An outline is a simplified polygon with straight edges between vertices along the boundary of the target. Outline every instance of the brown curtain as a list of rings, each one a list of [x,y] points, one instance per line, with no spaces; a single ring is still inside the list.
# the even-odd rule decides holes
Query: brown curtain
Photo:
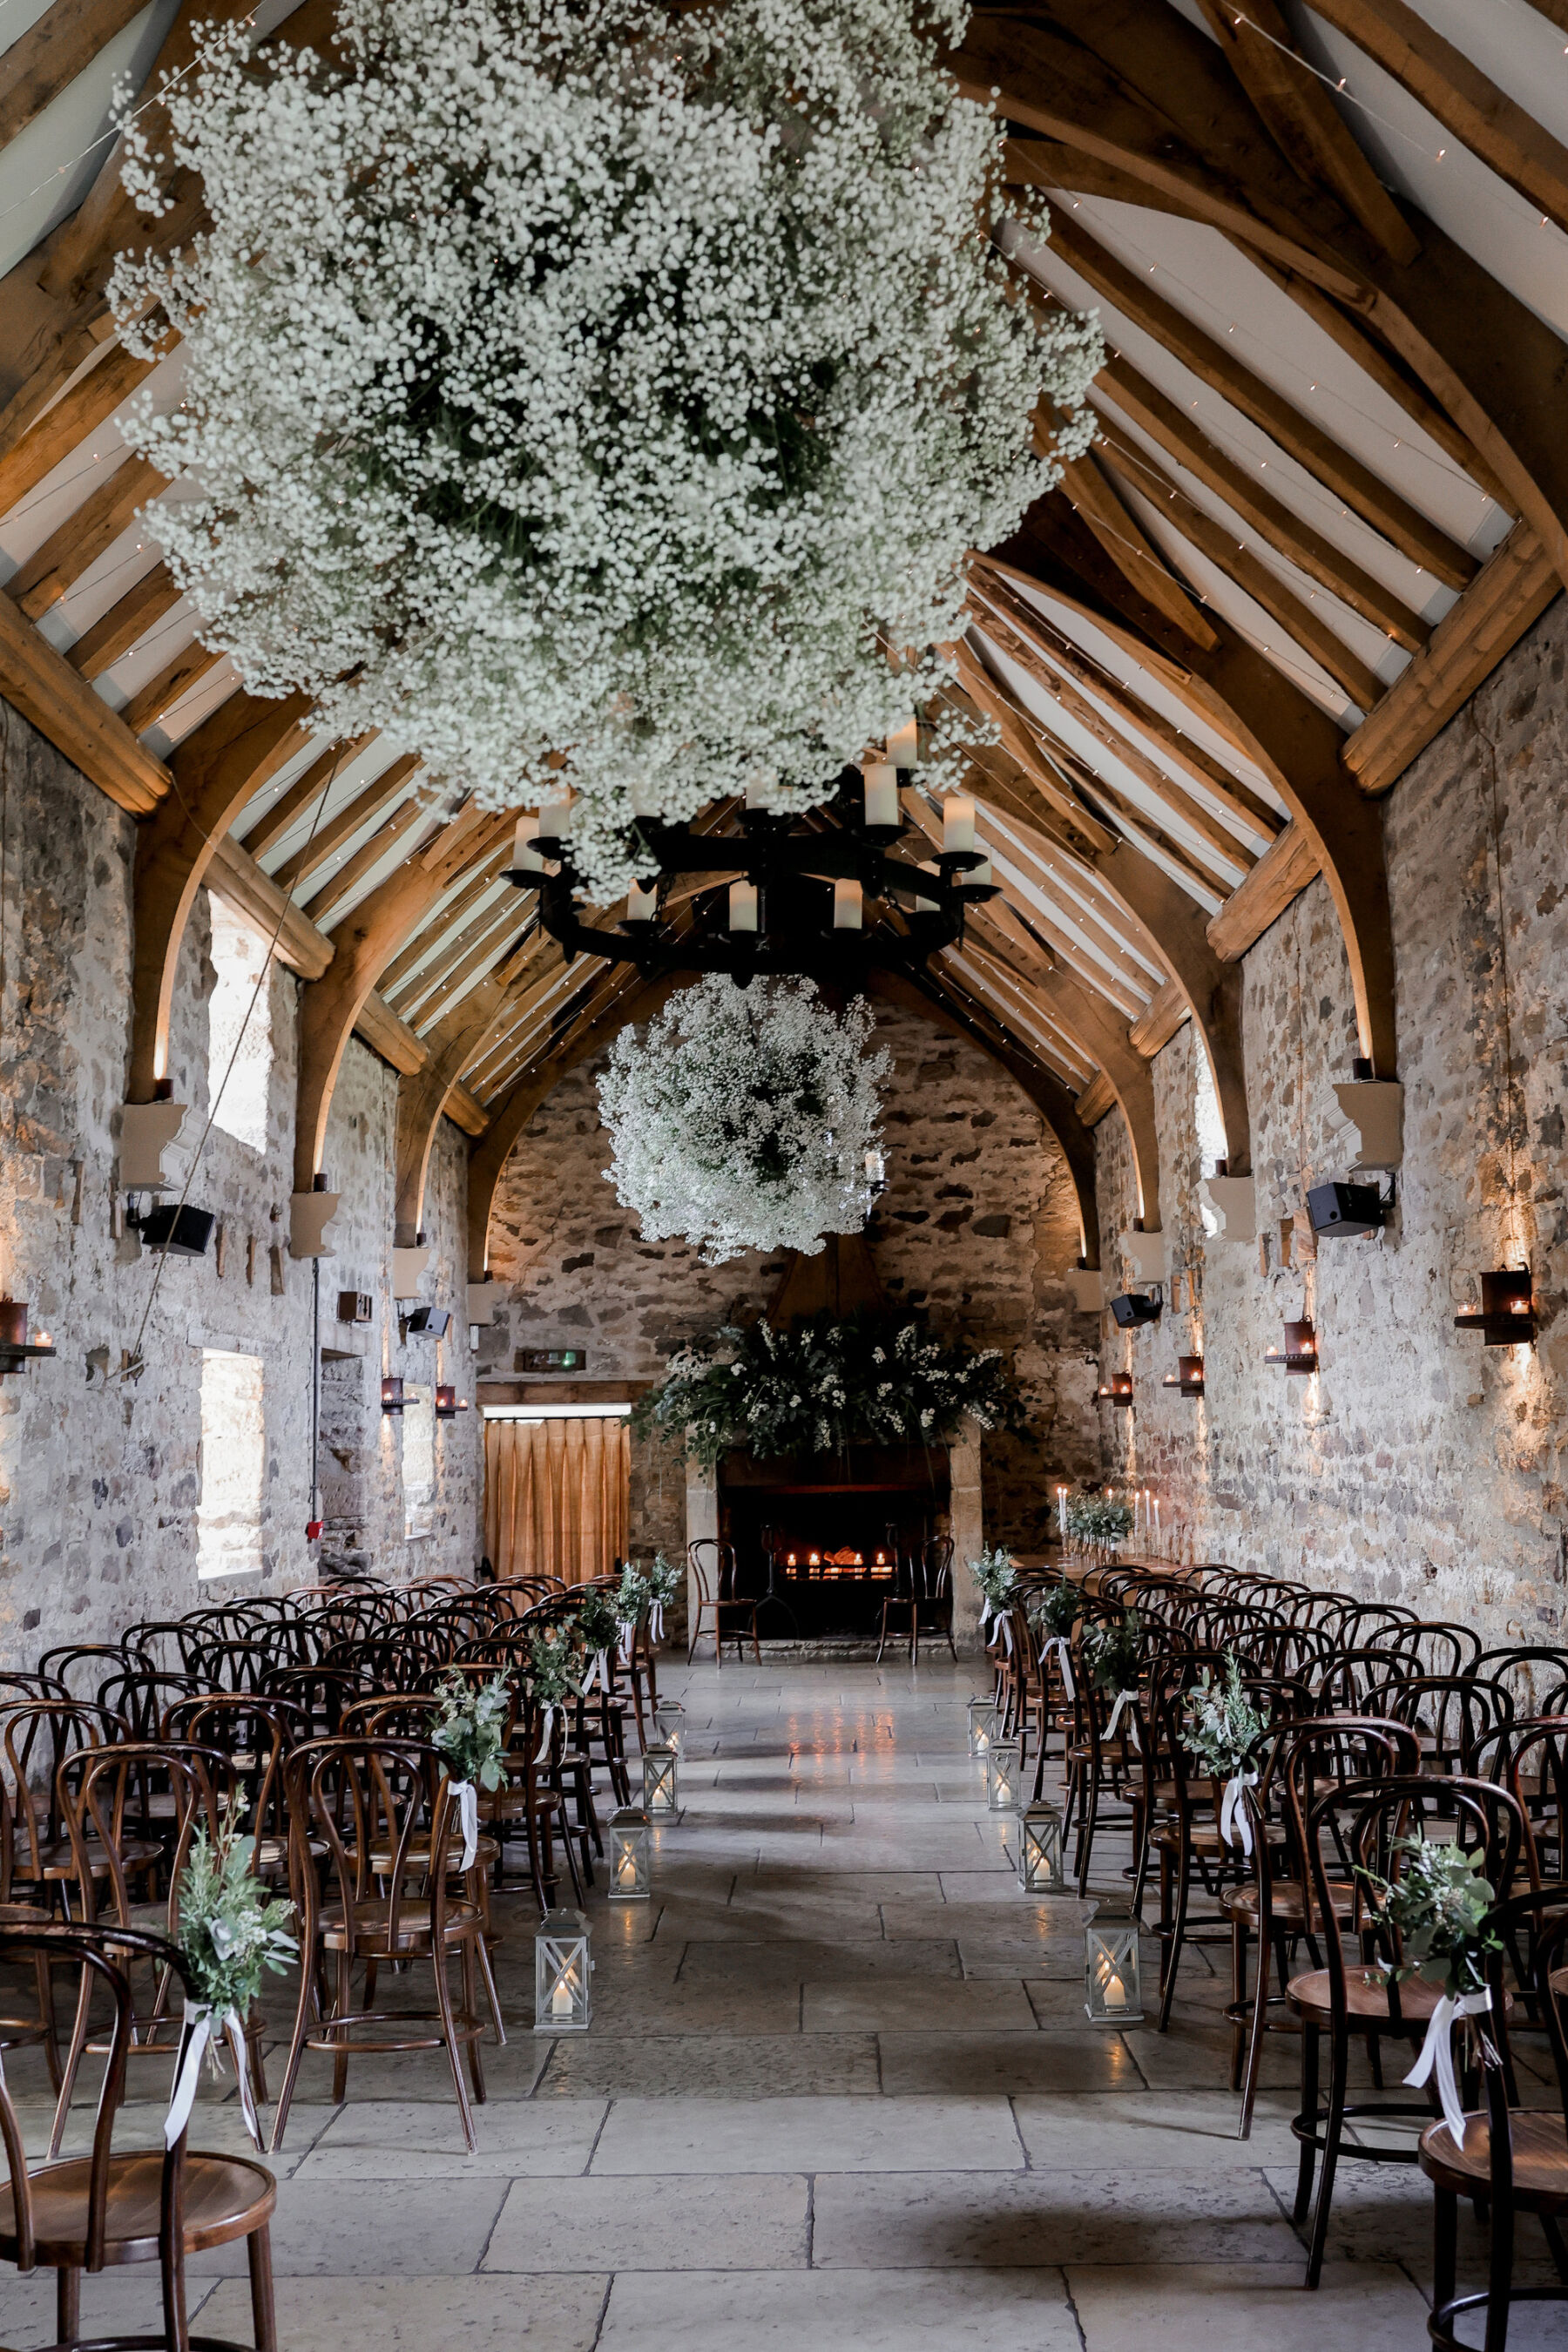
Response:
[[[486,1423],[486,1550],[499,1578],[546,1573],[574,1584],[605,1574],[626,1551],[629,1502],[629,1428],[624,1416],[523,1422],[491,1420]]]

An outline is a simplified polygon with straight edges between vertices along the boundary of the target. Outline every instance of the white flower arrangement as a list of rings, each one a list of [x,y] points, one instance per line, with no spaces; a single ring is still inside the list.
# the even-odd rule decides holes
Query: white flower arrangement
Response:
[[[707,976],[683,991],[645,1029],[619,1034],[598,1087],[601,1116],[615,1146],[607,1176],[650,1240],[683,1236],[712,1265],[749,1249],[820,1251],[827,1233],[860,1231],[874,1194],[865,1162],[880,1145],[879,1085],[891,1066],[887,1053],[867,1053],[874,1019],[863,997],[836,1017],[809,980],[758,981],[743,991],[724,976]]]
[[[574,862],[606,903],[636,869],[634,819],[679,820],[750,784],[777,811],[809,807],[950,674],[936,647],[962,635],[965,553],[1005,538],[1058,471],[1031,450],[1031,417],[1043,393],[1068,416],[1055,456],[1077,455],[1093,430],[1083,396],[1103,354],[1097,320],[1032,315],[988,236],[1004,133],[991,109],[960,96],[939,59],[966,21],[962,0],[732,0],[721,10],[672,10],[621,0],[342,0],[337,64],[276,44],[257,75],[243,26],[211,40],[197,68],[165,91],[169,132],[127,125],[126,184],[146,213],[166,211],[169,163],[201,173],[208,225],[169,259],[121,259],[111,294],[128,348],[150,352],[165,311],[185,345],[182,404],[161,417],[143,398],[127,431],[133,446],[197,494],[158,509],[159,542],[210,647],[226,652],[252,692],[312,694],[323,730],[345,739],[377,726],[489,806],[531,806],[574,789]],[[1013,209],[1040,236],[1044,211],[1008,193]]]

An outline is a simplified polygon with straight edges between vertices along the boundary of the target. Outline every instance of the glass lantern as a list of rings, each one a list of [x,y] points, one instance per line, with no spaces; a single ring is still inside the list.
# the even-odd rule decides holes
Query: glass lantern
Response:
[[[1086,1927],[1085,2009],[1089,2021],[1119,2026],[1142,2020],[1140,1968],[1140,1920],[1126,1909],[1102,1907]]]
[[[640,1808],[629,1807],[617,1809],[610,1818],[609,1894],[612,1900],[637,1901],[649,1899],[651,1892],[652,1838],[648,1815]]]
[[[654,1722],[659,1741],[679,1754],[683,1748],[687,1732],[687,1711],[679,1700],[659,1700],[654,1710]]]
[[[591,1932],[585,1916],[576,1910],[562,1909],[545,1912],[535,1936],[535,2032],[557,2033],[587,2031],[591,2019]]]
[[[643,1810],[650,1821],[669,1820],[679,1815],[678,1753],[674,1746],[651,1743],[644,1749],[642,1759],[643,1788]]]
[[[988,1753],[996,1727],[996,1716],[994,1701],[988,1696],[976,1696],[968,1702],[968,1751],[971,1757],[983,1759]]]
[[[1047,1799],[1024,1806],[1020,1818],[1017,1866],[1020,1889],[1026,1893],[1061,1893],[1065,1885],[1063,1853],[1063,1821],[1059,1807]]]
[[[1016,1810],[1019,1802],[1019,1748],[1016,1743],[994,1738],[986,1759],[987,1808],[994,1812],[1005,1812]]]

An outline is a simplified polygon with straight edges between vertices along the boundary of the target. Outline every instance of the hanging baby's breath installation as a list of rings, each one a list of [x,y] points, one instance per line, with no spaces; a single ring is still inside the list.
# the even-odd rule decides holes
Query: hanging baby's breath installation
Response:
[[[714,1265],[749,1249],[820,1251],[826,1234],[860,1231],[870,1205],[880,1140],[879,1086],[891,1066],[887,1053],[867,1053],[874,1018],[863,997],[837,1017],[807,980],[758,981],[743,991],[724,976],[708,976],[680,992],[646,1029],[619,1034],[598,1087],[601,1115],[616,1149],[608,1176],[624,1204],[637,1213],[647,1239],[685,1238]]]
[[[129,345],[154,300],[184,341],[182,408],[133,424],[132,443],[199,495],[159,514],[159,539],[210,646],[227,652],[253,692],[315,696],[324,733],[382,728],[496,807],[577,789],[574,859],[606,897],[625,887],[635,814],[685,820],[718,795],[754,785],[777,810],[806,806],[947,675],[934,647],[962,635],[965,551],[1004,539],[1055,477],[1031,448],[1031,416],[1043,392],[1068,416],[1060,455],[1087,444],[1085,392],[1102,353],[1092,320],[1037,318],[1005,294],[1005,267],[986,236],[1003,133],[990,109],[959,96],[940,58],[967,16],[958,0],[737,0],[710,11],[595,0],[342,0],[335,61],[271,44],[267,75],[249,73],[240,28],[169,93],[166,154],[201,173],[209,224],[169,261],[121,261],[113,291]],[[157,160],[132,123],[126,183],[146,210],[167,209]]]

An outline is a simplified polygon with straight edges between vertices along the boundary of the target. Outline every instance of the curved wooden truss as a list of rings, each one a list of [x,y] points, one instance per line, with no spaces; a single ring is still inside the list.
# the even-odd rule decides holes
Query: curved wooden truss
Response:
[[[1320,873],[1339,913],[1363,1051],[1381,1076],[1395,1071],[1394,971],[1379,796],[1459,708],[1568,578],[1568,320],[1532,258],[1568,231],[1568,154],[1521,99],[1560,54],[1561,0],[1510,10],[1508,89],[1439,34],[1412,0],[1321,0],[1289,19],[1273,0],[1045,0],[977,12],[954,67],[965,85],[998,93],[1011,130],[993,235],[1032,304],[1099,308],[1110,350],[1093,393],[1100,435],[1009,544],[976,560],[952,702],[987,723],[968,777],[1001,895],[933,966],[917,1009],[984,1044],[1037,1102],[1078,1186],[1087,1255],[1097,1262],[1090,1124],[1114,1106],[1126,1121],[1144,1222],[1158,1224],[1161,1184],[1150,1062],[1184,1020],[1204,1048],[1234,1171],[1251,1164],[1239,1013],[1239,958]],[[258,703],[202,646],[157,549],[158,478],[124,452],[115,418],[135,391],[174,398],[179,352],[132,361],[115,339],[103,289],[115,250],[140,240],[165,249],[201,226],[201,188],[176,173],[171,211],[149,229],[128,205],[110,145],[81,197],[6,269],[0,373],[0,690],[138,823],[130,1094],[144,1099],[162,1073],[182,936],[202,883],[246,908],[303,982],[295,1182],[315,1175],[348,1035],[356,1032],[398,1068],[397,1237],[413,1239],[437,1120],[447,1115],[472,1137],[473,1263],[482,1267],[490,1197],[514,1139],[556,1077],[651,1003],[635,975],[567,964],[500,877],[510,819],[468,808],[390,744],[321,740],[302,701]],[[110,43],[134,13],[126,0],[56,0],[0,58],[0,158],[28,127],[107,111]],[[153,71],[189,65],[199,23],[241,13],[241,0],[183,0]],[[331,42],[331,0],[307,0],[270,37]],[[1022,225],[1024,190],[1047,194],[1054,232],[1043,244]],[[934,840],[941,812],[911,786],[904,815]],[[1377,111],[1357,105],[1357,76],[1376,72]]]

